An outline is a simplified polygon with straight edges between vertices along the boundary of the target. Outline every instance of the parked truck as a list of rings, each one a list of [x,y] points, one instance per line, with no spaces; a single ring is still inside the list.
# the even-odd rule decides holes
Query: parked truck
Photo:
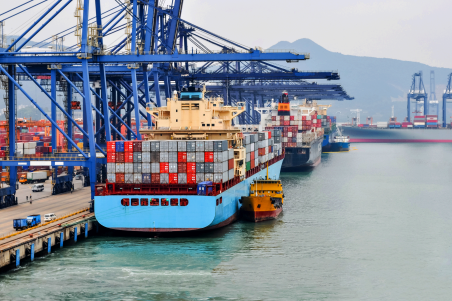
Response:
[[[40,224],[41,222],[41,216],[37,214],[32,215],[26,217],[28,218],[13,219],[13,226],[16,231],[18,230],[22,230],[36,226]]]
[[[19,182],[23,184],[30,183],[42,183],[49,179],[49,172],[47,171],[37,171],[33,172],[27,172],[26,175],[22,175],[19,180]]]

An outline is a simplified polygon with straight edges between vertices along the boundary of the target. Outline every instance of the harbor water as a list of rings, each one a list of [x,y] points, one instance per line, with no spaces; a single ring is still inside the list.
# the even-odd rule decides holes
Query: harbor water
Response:
[[[127,234],[109,237],[96,236],[56,251],[0,275],[0,300],[271,300],[450,300],[452,293],[452,175],[452,144],[354,144],[355,150],[343,153],[323,154],[321,163],[313,170],[305,173],[282,173],[285,196],[284,212],[277,220],[263,223],[237,222],[225,228],[200,234],[178,237],[134,237]]]

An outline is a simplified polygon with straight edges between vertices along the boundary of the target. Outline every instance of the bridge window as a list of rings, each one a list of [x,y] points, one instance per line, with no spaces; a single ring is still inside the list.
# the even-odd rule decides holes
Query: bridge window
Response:
[[[168,206],[169,204],[168,199],[166,198],[162,198],[161,201],[161,206]]]
[[[121,200],[121,205],[125,206],[129,206],[129,199],[127,198],[125,198]]]
[[[148,206],[149,201],[148,200],[147,198],[141,198],[141,206]]]
[[[152,198],[151,201],[150,206],[159,206],[159,199],[157,198]]]
[[[139,199],[137,198],[132,198],[131,201],[131,206],[138,206],[139,204]]]
[[[187,206],[188,204],[188,199],[184,198],[181,198],[180,201],[180,206]]]
[[[222,204],[222,197],[220,197],[220,198],[219,201],[220,199],[220,204]]]
[[[171,202],[170,200],[171,204],[171,206],[178,206],[178,201],[180,201],[176,198],[171,198]]]

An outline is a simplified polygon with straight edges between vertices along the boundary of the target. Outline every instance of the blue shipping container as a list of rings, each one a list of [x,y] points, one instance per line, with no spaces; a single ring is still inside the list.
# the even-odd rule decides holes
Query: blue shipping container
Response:
[[[115,144],[116,152],[124,152],[124,141],[117,141]]]
[[[210,193],[211,192],[213,187],[207,187],[210,186],[214,183],[210,181],[204,181],[206,182],[202,182],[197,185],[197,194],[200,195],[207,195],[209,190]]]

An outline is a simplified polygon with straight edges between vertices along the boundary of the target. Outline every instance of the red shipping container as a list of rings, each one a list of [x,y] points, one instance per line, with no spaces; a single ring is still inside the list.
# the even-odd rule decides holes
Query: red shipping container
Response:
[[[190,184],[196,184],[196,173],[188,173],[187,176],[187,183]]]
[[[133,152],[125,152],[124,155],[124,163],[133,163]]]
[[[294,119],[295,121],[294,116],[290,116],[290,121],[294,121]]]
[[[271,139],[271,131],[268,131],[268,139]],[[292,117],[292,116],[291,115],[291,117]]]
[[[107,153],[107,163],[116,163],[116,153]]]
[[[187,162],[187,153],[185,152],[178,152],[178,162]]]
[[[116,174],[116,183],[124,183],[125,181],[125,175],[121,173],[117,173],[119,174]]]
[[[117,144],[113,141],[107,141],[107,152],[114,152],[116,151],[115,144]]]
[[[259,148],[258,151],[258,155],[260,156],[264,156],[265,154],[265,148]]]
[[[255,153],[253,150],[250,154],[250,158],[252,162],[255,158]]]
[[[213,163],[214,161],[214,156],[213,152],[205,152],[205,160],[203,160],[207,163]]]
[[[124,151],[127,152],[133,152],[133,141],[125,141],[124,144]]]
[[[125,163],[125,153],[119,152],[117,153],[116,154],[116,163]],[[133,156],[132,159],[133,161]]]
[[[152,174],[151,175],[151,183],[154,184],[160,184],[160,174],[158,173],[154,173]]]
[[[290,125],[290,121],[284,121],[284,126],[289,126]]]
[[[169,184],[178,184],[178,173],[170,173],[169,176]]]
[[[229,159],[228,162],[228,170],[234,169],[234,159]],[[254,152],[250,153],[253,155],[251,156],[254,156]]]
[[[190,163],[187,163],[187,173],[196,173],[196,163],[192,162],[188,162]]]
[[[136,152],[142,152],[142,141],[133,141],[133,151]]]
[[[272,151],[272,147],[270,146],[268,146],[268,153],[271,153]]]
[[[272,121],[276,121],[276,116],[272,116]]]
[[[178,173],[187,173],[187,163],[178,163]]]
[[[249,167],[254,168],[255,168],[255,160],[251,160],[250,164],[251,166]]]
[[[161,162],[160,165],[160,173],[169,173],[169,163],[165,162]]]

